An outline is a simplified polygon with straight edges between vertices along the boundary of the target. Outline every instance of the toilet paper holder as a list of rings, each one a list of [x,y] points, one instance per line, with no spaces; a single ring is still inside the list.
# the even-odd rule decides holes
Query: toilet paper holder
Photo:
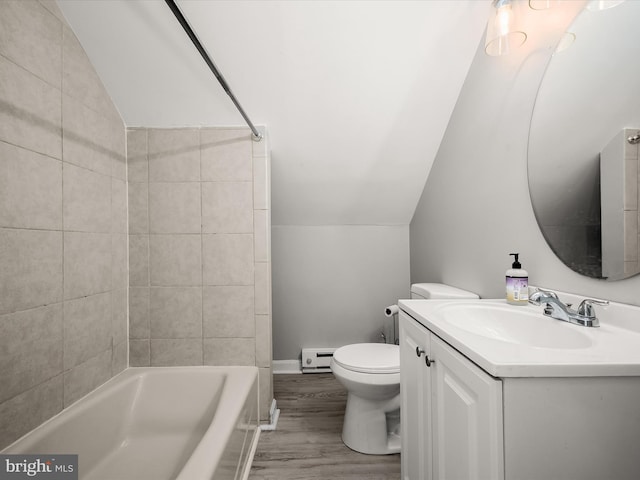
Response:
[[[398,314],[399,313],[399,309],[397,305],[393,304],[395,305],[391,305],[385,308],[385,314],[387,317],[391,317]]]
[[[386,307],[385,310],[385,316],[388,317],[393,318],[393,343],[397,345],[399,344],[399,339],[397,333],[396,327],[396,323],[397,319],[395,317],[399,314],[399,310],[398,306],[394,304]],[[386,337],[383,331],[382,336],[385,340],[386,344]]]

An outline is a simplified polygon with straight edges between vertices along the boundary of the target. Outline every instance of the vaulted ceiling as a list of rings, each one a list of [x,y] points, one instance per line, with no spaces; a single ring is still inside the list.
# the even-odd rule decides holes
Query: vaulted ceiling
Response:
[[[361,1],[177,0],[177,3],[254,123],[267,126],[272,157],[272,221],[277,225],[405,225],[410,222],[460,90],[487,23],[489,0]],[[127,126],[243,125],[243,120],[200,57],[163,0],[57,0],[61,8],[89,56]]]

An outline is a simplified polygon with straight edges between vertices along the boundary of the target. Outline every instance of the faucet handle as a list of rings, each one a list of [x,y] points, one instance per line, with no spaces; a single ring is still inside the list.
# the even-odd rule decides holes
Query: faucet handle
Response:
[[[592,319],[596,318],[595,312],[593,306],[594,304],[601,305],[608,305],[609,301],[604,300],[590,299],[584,299],[580,304],[578,308],[577,313],[582,316],[587,318]]]
[[[541,288],[536,288],[536,290],[529,298],[529,303],[537,306],[546,301],[546,298],[553,298],[557,300],[558,298],[557,294],[553,291],[545,290]]]

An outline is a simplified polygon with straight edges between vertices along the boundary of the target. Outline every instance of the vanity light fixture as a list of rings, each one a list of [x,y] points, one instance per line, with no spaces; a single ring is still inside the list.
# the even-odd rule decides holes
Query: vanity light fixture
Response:
[[[518,30],[517,20],[512,8],[512,0],[494,0],[490,17],[488,22],[485,45],[485,52],[491,56],[500,56],[508,54],[519,47],[525,42],[527,35],[522,31]]]
[[[619,5],[625,1],[623,0],[591,0],[586,7],[589,11],[600,11],[609,9]]]

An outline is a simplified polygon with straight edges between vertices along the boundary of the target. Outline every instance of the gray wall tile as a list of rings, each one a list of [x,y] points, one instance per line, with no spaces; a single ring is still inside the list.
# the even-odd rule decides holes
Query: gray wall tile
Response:
[[[66,231],[101,232],[106,233],[111,231],[111,177],[99,174],[95,172],[66,163],[63,167],[63,217],[64,227]]]
[[[10,400],[0,404],[0,450],[20,437],[61,411],[63,407],[63,376],[59,375],[41,384],[14,397]]]
[[[129,339],[129,363],[131,367],[146,367],[150,366],[150,339]]]
[[[213,235],[203,235],[203,259],[204,263],[203,276],[205,285],[252,285],[254,281],[253,234],[215,234]]]
[[[624,210],[638,210],[638,177],[639,171],[637,158],[632,158],[634,159],[624,161],[624,171],[623,178],[624,176],[623,198]],[[633,145],[634,146],[637,150],[637,145]]]
[[[39,3],[52,14],[62,22],[66,24],[66,20],[64,16],[59,8],[57,4],[57,0],[39,0]]]
[[[205,337],[252,337],[256,336],[254,313],[254,286],[219,286],[215,287],[203,287],[203,332]]]
[[[62,159],[62,143],[61,92],[57,89],[6,59],[0,55],[0,140],[32,150],[58,159]]]
[[[61,81],[61,61],[62,23],[38,2],[10,1],[4,0],[2,4],[2,12],[0,16],[0,53],[52,85],[59,88]]]
[[[202,181],[252,181],[252,145],[251,134],[248,129],[238,129],[202,128],[201,134]]]
[[[270,409],[272,400],[274,398],[273,391],[273,373],[271,367],[266,368],[260,367],[258,377],[259,381],[260,417],[261,420],[269,420]]]
[[[124,234],[112,234],[112,267],[111,265],[112,279],[111,288],[115,290],[125,290],[128,286],[128,261],[127,257],[128,235]]]
[[[126,182],[116,178],[112,178],[111,191],[111,232],[124,234],[128,233],[127,200],[128,202],[127,186]]]
[[[130,182],[128,185],[128,214],[129,234],[144,234],[149,233],[149,211],[148,207],[149,187],[149,183],[134,183]]]
[[[0,157],[4,166],[0,171],[0,226],[19,228],[50,229],[62,230],[62,162],[40,154],[2,142],[0,142]]]
[[[111,377],[111,371],[112,351],[109,349],[100,353],[83,363],[64,373],[64,404],[65,408],[105,382]]]
[[[63,361],[64,369],[68,370],[94,357],[96,353],[110,348],[112,344],[112,325],[111,321],[112,311],[112,305],[111,292],[102,293],[64,302],[64,350]]]
[[[254,210],[254,242],[255,262],[270,262],[271,258],[270,233],[270,223],[269,212],[266,210]]]
[[[202,287],[152,287],[150,291],[150,330],[151,338],[202,338]]]
[[[203,342],[204,344],[204,365],[219,365],[223,366],[230,365],[238,365],[255,366],[255,338],[205,338]]]
[[[194,128],[186,128],[184,129],[148,129],[148,138],[149,182],[200,181],[200,157],[199,130]]]
[[[638,216],[637,211],[624,211],[623,214],[624,240],[624,262],[638,262]]]
[[[0,350],[0,403],[5,401],[53,377],[62,373],[63,337],[62,327],[63,317],[62,303],[51,305],[0,316],[0,336],[3,346]]]
[[[202,227],[203,233],[253,233],[253,187],[251,182],[207,182],[202,184]]]
[[[117,150],[111,135],[112,124],[108,119],[87,107],[73,97],[63,94],[62,110],[63,114],[63,135],[64,161],[79,166],[83,167],[108,176],[112,176],[113,162],[122,152]]]
[[[149,240],[150,250],[149,260],[150,282],[152,286],[197,286],[202,285],[202,272],[201,235],[151,235]]]
[[[179,366],[202,365],[202,339],[150,339],[151,349],[151,366]]]
[[[256,366],[261,367],[271,367],[272,363],[272,324],[270,315],[255,315],[255,326],[256,348]]]
[[[150,338],[150,321],[149,317],[150,309],[150,287],[131,287],[129,291],[129,337],[132,339],[146,339]]]
[[[256,314],[264,314],[271,315],[271,280],[270,263],[255,263],[255,308]]]
[[[149,286],[149,235],[129,235],[129,286]]]
[[[254,193],[254,209],[269,210],[271,202],[269,157],[253,157],[253,163],[254,167],[253,171]]]
[[[111,290],[112,278],[112,247],[111,234],[93,233],[65,232],[64,237],[64,299],[71,299],[104,292]]]
[[[115,289],[111,291],[112,301],[112,315],[111,319],[113,343],[115,345],[126,341],[128,337],[128,320],[127,316],[128,296],[128,289],[125,288],[121,289]]]
[[[115,178],[124,181],[127,179],[126,150],[126,137],[123,128],[122,120],[118,116],[118,118],[110,120],[109,125],[109,138],[112,151],[113,151],[111,164],[112,168],[111,175]],[[115,115],[119,115],[117,111]]]
[[[128,176],[127,178],[129,182],[148,182],[149,178],[148,168],[149,164],[147,154],[147,129],[128,129],[126,133],[127,143],[127,160]]]
[[[117,344],[113,346],[112,365],[112,375],[114,376],[126,369],[128,365],[128,344],[126,340]]]
[[[149,227],[150,233],[201,233],[201,195],[199,182],[175,182],[173,183],[149,183]]]
[[[62,254],[62,232],[33,230],[20,230],[0,228],[0,266],[0,314],[8,313],[62,301]]]

